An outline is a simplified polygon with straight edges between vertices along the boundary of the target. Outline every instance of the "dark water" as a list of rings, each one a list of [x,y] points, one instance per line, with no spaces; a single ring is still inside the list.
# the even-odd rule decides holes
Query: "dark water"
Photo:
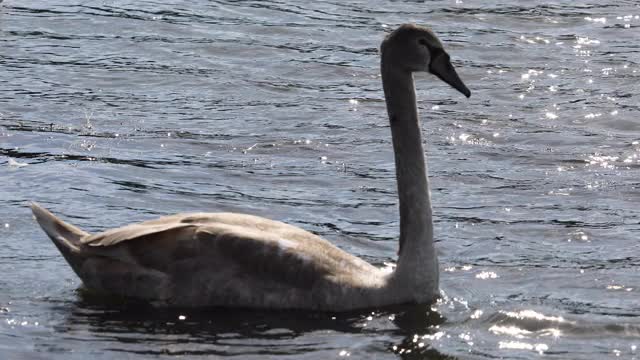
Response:
[[[414,2],[356,1],[187,1],[183,2],[69,1],[64,3],[6,0],[0,9],[0,359],[193,358],[402,359],[571,359],[640,358],[640,151],[640,4],[636,1],[446,1]],[[393,261],[398,227],[392,153],[379,75],[377,48],[386,31],[408,21],[429,25],[441,36],[473,95],[469,100],[427,75],[416,77],[428,154],[445,297],[433,307],[403,307],[345,314],[211,310],[202,312],[166,311],[91,298],[78,292],[79,281],[31,217],[27,202],[34,199],[89,232],[179,211],[242,211],[286,221],[325,236],[339,246],[376,264]]]

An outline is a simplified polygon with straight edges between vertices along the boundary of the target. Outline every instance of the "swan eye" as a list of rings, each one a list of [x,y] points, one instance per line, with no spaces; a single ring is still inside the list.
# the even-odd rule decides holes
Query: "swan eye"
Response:
[[[428,49],[430,50],[432,58],[435,58],[439,56],[444,55],[448,56],[448,54],[446,54],[442,48],[432,48]]]
[[[427,41],[424,39],[422,38],[418,40],[419,44],[424,46],[429,47],[429,45]]]

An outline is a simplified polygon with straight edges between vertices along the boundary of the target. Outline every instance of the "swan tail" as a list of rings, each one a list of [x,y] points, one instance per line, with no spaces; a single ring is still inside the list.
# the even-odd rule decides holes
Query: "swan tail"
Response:
[[[32,212],[40,226],[56,246],[68,262],[77,273],[84,259],[83,249],[85,246],[81,243],[81,239],[90,235],[90,234],[74,226],[63,221],[41,206],[33,202],[31,205]]]

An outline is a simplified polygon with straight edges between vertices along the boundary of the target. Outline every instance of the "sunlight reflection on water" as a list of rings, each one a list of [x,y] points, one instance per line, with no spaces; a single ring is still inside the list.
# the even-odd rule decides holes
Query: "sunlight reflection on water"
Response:
[[[0,256],[0,356],[63,358],[171,357],[310,358],[518,358],[597,359],[609,357],[636,357],[640,328],[637,303],[638,182],[640,166],[637,35],[640,19],[635,2],[534,4],[468,1],[331,3],[322,1],[258,2],[125,3],[92,1],[79,3],[3,2],[0,11],[4,70],[0,75],[0,216],[4,251]],[[243,211],[286,221],[323,235],[335,244],[380,266],[393,267],[398,227],[392,152],[380,83],[377,47],[385,32],[406,20],[429,24],[441,36],[461,75],[475,94],[469,101],[454,97],[450,89],[426,75],[415,76],[431,177],[443,296],[434,306],[408,306],[349,314],[266,313],[222,310],[209,312],[169,311],[113,304],[75,292],[79,281],[33,223],[26,202],[38,200],[90,231],[179,211]]]

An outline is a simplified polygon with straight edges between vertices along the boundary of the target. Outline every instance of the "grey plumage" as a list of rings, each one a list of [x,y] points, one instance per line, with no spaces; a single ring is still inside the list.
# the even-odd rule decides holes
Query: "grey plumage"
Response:
[[[438,296],[438,264],[434,246],[430,197],[416,105],[412,73],[416,71],[430,71],[468,96],[468,90],[456,75],[439,40],[430,30],[413,25],[403,25],[386,38],[381,49],[382,78],[391,126],[395,154],[400,208],[400,247],[397,271],[383,270],[341,250],[317,235],[284,223],[250,215],[231,213],[199,213],[174,215],[110,230],[92,235],[64,222],[37,204],[32,204],[32,210],[38,222],[88,288],[102,292],[145,300],[159,305],[187,307],[216,306],[265,308],[293,308],[338,311],[411,302],[430,302]]]

